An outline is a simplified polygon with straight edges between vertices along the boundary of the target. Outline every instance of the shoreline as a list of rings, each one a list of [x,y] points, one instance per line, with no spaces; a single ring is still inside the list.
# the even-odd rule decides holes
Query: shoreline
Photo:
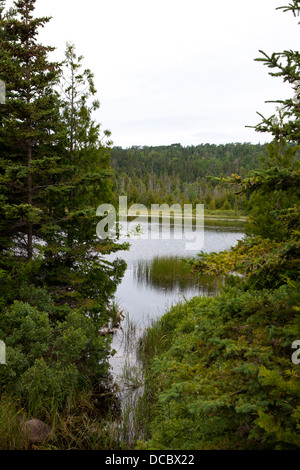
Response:
[[[226,226],[243,227],[247,221],[249,217],[237,214],[236,216],[232,214],[232,211],[228,211],[229,213],[227,217],[223,210],[218,214],[214,213],[210,215],[209,210],[207,216],[204,211],[204,226],[213,226],[217,227],[218,224],[222,227]],[[161,211],[132,211],[129,209],[127,214],[127,218],[128,222],[139,221],[143,221],[151,223],[151,216],[157,218],[157,216],[160,223],[163,219]],[[174,214],[169,213],[169,216],[167,213],[167,219],[173,222],[176,220],[183,218],[183,213]],[[194,213],[192,216],[188,215],[184,216],[185,219],[191,220],[194,222],[198,221]],[[119,213],[118,218],[119,220]]]

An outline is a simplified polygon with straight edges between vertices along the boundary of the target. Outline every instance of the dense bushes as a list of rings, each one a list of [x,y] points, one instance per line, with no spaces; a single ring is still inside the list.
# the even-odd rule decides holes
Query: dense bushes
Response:
[[[5,338],[7,350],[7,361],[9,367],[0,367],[0,384],[2,392],[15,397],[25,409],[30,409],[31,413],[38,413],[41,400],[44,407],[48,403],[55,403],[57,408],[61,410],[82,390],[97,386],[100,381],[104,379],[108,371],[108,364],[107,360],[110,353],[110,338],[100,336],[95,323],[83,313],[71,311],[63,322],[52,322],[48,312],[53,308],[49,298],[45,292],[39,289],[37,294],[47,300],[44,310],[28,303],[17,301],[0,316],[0,335]]]
[[[145,443],[140,443],[140,447],[152,449],[247,449],[294,448],[300,447],[299,428],[299,400],[300,396],[299,367],[292,363],[292,342],[300,337],[300,329],[295,326],[296,312],[294,308],[299,301],[299,292],[295,286],[288,285],[271,292],[232,288],[216,298],[195,298],[185,304],[173,307],[155,326],[156,338],[154,342],[158,344],[148,377],[148,393],[152,398],[151,438]]]

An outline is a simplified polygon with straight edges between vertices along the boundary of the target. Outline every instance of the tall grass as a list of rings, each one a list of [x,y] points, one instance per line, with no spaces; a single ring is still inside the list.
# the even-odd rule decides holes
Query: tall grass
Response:
[[[207,216],[204,220],[204,226],[206,227],[221,228],[226,228],[226,230],[235,232],[238,231],[243,231],[247,221],[246,219],[224,218],[211,216]]]
[[[191,287],[198,286],[199,288],[199,293],[215,293],[220,287],[222,283],[222,278],[213,278],[210,276],[195,276],[186,266],[179,256],[156,256],[151,260],[139,261],[135,269],[135,275],[139,283],[146,283],[155,287],[160,288],[162,287],[168,290],[172,290],[176,288],[183,290]]]
[[[153,357],[159,354],[160,350],[164,348],[164,345],[167,339],[167,331],[165,330],[164,323],[153,320],[149,327],[144,331],[144,333],[140,339],[137,351],[137,355],[143,364],[143,368],[146,368]]]
[[[2,396],[0,402],[0,450],[28,450],[29,444],[23,436],[21,430],[21,422],[22,414],[18,411],[14,402],[10,397]]]

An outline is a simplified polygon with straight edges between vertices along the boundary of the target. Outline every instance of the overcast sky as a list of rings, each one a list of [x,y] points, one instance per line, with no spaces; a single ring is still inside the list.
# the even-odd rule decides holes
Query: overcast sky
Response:
[[[42,43],[57,47],[56,57],[63,58],[66,41],[73,42],[79,54],[85,57],[84,65],[93,71],[101,107],[96,116],[104,129],[111,129],[114,145],[125,147],[136,145],[167,145],[180,142],[183,146],[207,143],[251,142],[256,143],[270,141],[270,137],[245,127],[259,123],[258,111],[267,116],[273,113],[274,106],[264,101],[292,96],[292,90],[279,79],[268,76],[268,68],[253,59],[259,56],[259,48],[269,53],[298,48],[299,20],[290,13],[284,13],[275,7],[287,4],[289,0],[184,0],[50,0],[37,0],[36,14],[54,17],[41,34]]]

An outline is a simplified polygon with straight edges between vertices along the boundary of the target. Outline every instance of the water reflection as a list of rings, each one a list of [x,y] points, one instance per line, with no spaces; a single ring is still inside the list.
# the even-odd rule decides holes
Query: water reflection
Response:
[[[133,350],[128,353],[126,348],[128,332],[132,330],[129,325],[134,324],[136,338],[140,337],[145,327],[163,315],[173,305],[196,296],[212,296],[218,293],[222,282],[220,278],[203,277],[197,278],[187,271],[181,259],[194,258],[202,250],[208,253],[214,251],[221,251],[229,249],[237,243],[244,236],[241,229],[231,228],[213,228],[205,227],[204,236],[204,246],[197,247],[192,251],[186,251],[186,238],[176,238],[171,226],[171,239],[165,239],[157,234],[162,234],[165,228],[163,224],[141,224],[140,234],[132,237],[128,240],[131,246],[129,251],[116,253],[109,255],[108,259],[112,260],[118,257],[125,260],[127,264],[126,272],[116,292],[116,301],[127,315],[120,331],[114,335],[112,346],[118,353],[111,358],[112,373],[115,377],[119,377],[125,365],[131,362],[136,366],[135,348],[135,341],[131,338]],[[150,229],[150,236],[146,239],[145,235]],[[132,232],[134,234],[134,224],[131,224]],[[192,233],[186,234],[190,238]]]
[[[239,228],[213,228],[205,227],[204,234],[204,246],[200,246],[191,251],[186,250],[186,239],[191,239],[192,233],[185,233],[185,236],[177,238],[171,225],[170,239],[164,239],[161,234],[170,229],[162,224],[146,224],[141,224],[140,234],[129,238],[130,251],[116,253],[109,256],[111,260],[117,257],[124,259],[128,265],[123,279],[116,292],[116,299],[121,308],[128,312],[131,319],[144,326],[149,323],[149,319],[154,319],[160,316],[175,303],[181,300],[190,298],[196,295],[212,295],[218,291],[220,284],[220,279],[196,278],[185,270],[184,264],[179,259],[184,258],[190,258],[197,257],[198,253],[202,250],[208,253],[214,251],[221,251],[229,249],[245,236]],[[133,234],[135,224],[130,225]]]

